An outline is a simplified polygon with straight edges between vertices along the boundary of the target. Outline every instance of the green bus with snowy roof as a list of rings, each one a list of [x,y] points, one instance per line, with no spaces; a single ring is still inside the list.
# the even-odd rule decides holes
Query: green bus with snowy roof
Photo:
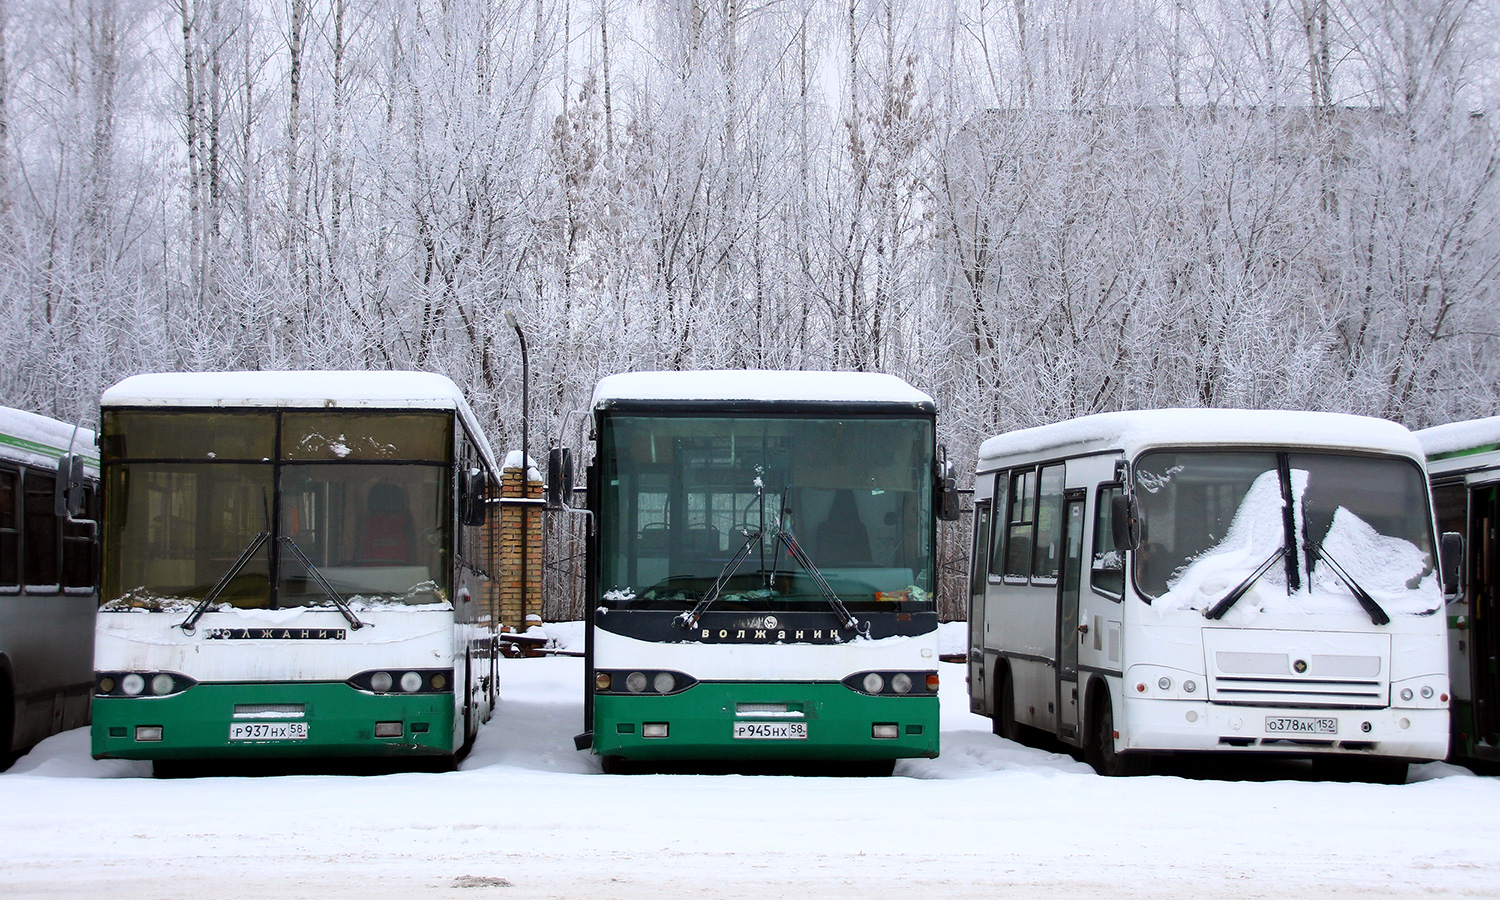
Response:
[[[585,635],[585,729],[575,744],[598,755],[606,772],[672,761],[745,763],[814,762],[888,774],[899,758],[934,757],[939,751],[935,522],[951,491],[937,456],[934,401],[896,377],[867,373],[702,371],[633,373],[604,378],[593,393],[593,459],[587,470],[589,612]]]
[[[464,397],[447,377],[417,372],[235,372],[140,375],[107,389],[101,401],[102,575],[95,638],[92,747],[94,757],[151,760],[159,772],[184,762],[327,757],[378,757],[443,768],[454,766],[494,707],[497,642],[491,591],[497,545],[491,491],[499,483],[495,459]]]

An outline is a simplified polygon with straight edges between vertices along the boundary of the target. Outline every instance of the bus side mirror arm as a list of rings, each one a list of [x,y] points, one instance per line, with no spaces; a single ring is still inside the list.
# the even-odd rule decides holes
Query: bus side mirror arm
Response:
[[[1132,495],[1117,493],[1111,499],[1111,521],[1112,535],[1116,549],[1133,551],[1139,548],[1141,539],[1141,532],[1138,503]]]
[[[1451,602],[1459,599],[1463,596],[1462,569],[1465,548],[1463,535],[1457,532],[1445,532],[1441,534],[1440,553],[1441,575],[1445,596]]]

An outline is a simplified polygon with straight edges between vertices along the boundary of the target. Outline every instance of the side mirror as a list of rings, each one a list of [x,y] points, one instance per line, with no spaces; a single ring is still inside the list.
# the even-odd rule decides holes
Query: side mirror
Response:
[[[1122,493],[1115,493],[1111,501],[1111,524],[1113,541],[1117,550],[1136,550],[1141,545],[1141,529],[1138,504],[1133,497]]]
[[[85,480],[83,458],[69,453],[59,460],[58,473],[55,484],[54,511],[56,516],[71,519],[79,516],[83,510]]]
[[[942,521],[958,521],[961,515],[960,500],[952,465],[948,460],[946,445],[939,448],[941,458],[936,467],[938,495],[937,500],[937,517]]]
[[[557,510],[565,508],[574,488],[574,469],[570,450],[565,448],[554,448],[549,451],[546,490],[546,507],[551,510]]]
[[[472,468],[465,472],[461,484],[463,494],[462,523],[467,526],[479,526],[485,523],[488,510],[486,496],[489,482],[485,472],[478,468]]]
[[[1441,535],[1440,556],[1441,575],[1445,596],[1450,600],[1456,599],[1463,594],[1462,573],[1462,566],[1464,554],[1464,537],[1458,532],[1445,532]]]

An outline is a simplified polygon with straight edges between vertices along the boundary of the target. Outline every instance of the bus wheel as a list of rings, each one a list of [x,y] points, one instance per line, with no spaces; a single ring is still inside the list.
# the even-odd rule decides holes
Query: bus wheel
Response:
[[[633,774],[633,768],[623,757],[616,755],[604,755],[599,758],[604,774],[613,775],[620,775]]]
[[[995,734],[1007,740],[1019,742],[1020,732],[1015,717],[1015,692],[1008,668],[1001,668],[996,681],[996,694],[993,705],[992,729]]]
[[[1115,746],[1112,706],[1107,693],[1101,693],[1098,712],[1095,718],[1095,726],[1085,751],[1085,758],[1098,774],[1108,777],[1129,777],[1150,774],[1150,757],[1137,753],[1118,753]]]

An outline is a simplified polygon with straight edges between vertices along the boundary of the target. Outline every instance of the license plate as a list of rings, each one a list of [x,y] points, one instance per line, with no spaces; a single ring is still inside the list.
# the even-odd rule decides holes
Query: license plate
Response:
[[[308,736],[308,724],[303,722],[285,723],[237,723],[230,723],[228,740],[233,741],[290,741],[306,740]]]
[[[807,739],[807,727],[805,723],[797,722],[786,723],[736,722],[733,726],[733,739],[803,740]]]
[[[1266,733],[1275,734],[1294,734],[1333,735],[1338,733],[1338,719],[1330,717],[1266,717]]]

